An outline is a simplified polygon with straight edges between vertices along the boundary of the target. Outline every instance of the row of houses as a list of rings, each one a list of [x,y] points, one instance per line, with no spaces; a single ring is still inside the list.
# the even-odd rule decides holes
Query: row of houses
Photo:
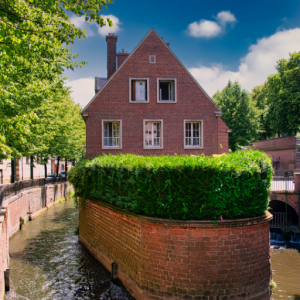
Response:
[[[4,160],[4,159],[0,160],[0,185],[18,181],[31,179],[44,178],[45,176],[45,165],[41,163],[38,159],[34,159],[33,168],[31,168],[30,161],[30,157],[24,157],[15,160],[12,164],[12,161],[8,159]],[[54,157],[54,159],[49,159],[46,165],[47,171],[47,175],[55,174],[57,169],[57,161]],[[59,162],[59,168],[58,173],[65,171],[65,164],[64,160]],[[68,163],[68,169],[72,168],[71,167],[71,163]],[[33,172],[33,174],[30,173]]]

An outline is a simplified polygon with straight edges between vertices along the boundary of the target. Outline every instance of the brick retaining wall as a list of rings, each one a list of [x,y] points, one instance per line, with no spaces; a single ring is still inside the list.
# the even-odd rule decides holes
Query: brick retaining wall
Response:
[[[109,271],[113,262],[118,263],[118,276],[128,290],[137,300],[158,299],[238,299],[265,300],[270,299],[269,292],[270,270],[269,241],[269,227],[268,222],[272,217],[268,212],[265,216],[249,219],[226,221],[217,221],[215,227],[211,221],[173,221],[140,216],[135,214],[126,212],[103,202],[86,200],[84,208],[80,208],[79,221],[79,240]]]
[[[46,210],[51,206],[56,203],[59,198],[65,197],[66,193],[69,188],[69,183],[61,183],[59,184],[51,184],[41,187],[36,187],[31,189],[25,190],[18,194],[4,200],[0,212],[0,299],[3,299],[4,295],[4,271],[9,268],[9,238],[19,230],[20,226],[20,218],[24,217],[28,222],[29,216],[33,219],[45,210]]]

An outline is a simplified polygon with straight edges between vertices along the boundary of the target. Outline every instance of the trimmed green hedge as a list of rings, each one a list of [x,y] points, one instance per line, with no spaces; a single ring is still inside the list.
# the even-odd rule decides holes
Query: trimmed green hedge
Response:
[[[114,205],[129,211],[149,216],[176,219],[200,220],[207,219],[216,220],[221,216],[226,219],[232,219],[259,216],[264,214],[268,207],[268,198],[272,172],[271,159],[265,154],[258,151],[248,150],[250,151],[240,151],[225,155],[210,157],[201,155],[197,156],[139,156],[130,154],[102,156],[78,162],[70,171],[69,180],[73,185],[76,193],[84,198],[89,196]]]

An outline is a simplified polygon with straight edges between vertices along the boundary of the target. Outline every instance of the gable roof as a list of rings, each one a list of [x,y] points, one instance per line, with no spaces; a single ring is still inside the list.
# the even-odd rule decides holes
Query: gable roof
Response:
[[[148,33],[135,48],[122,64],[114,73],[109,79],[95,95],[85,107],[82,111],[82,113],[85,111],[96,98],[101,92],[116,75],[122,68],[135,52],[149,35],[153,32],[156,34],[159,39],[163,44],[171,53],[179,63],[185,70],[190,76],[202,91],[217,109],[221,112],[220,108],[217,105],[205,91],[202,87],[198,82],[188,70],[178,58],[170,48],[163,40],[153,28],[148,32]]]

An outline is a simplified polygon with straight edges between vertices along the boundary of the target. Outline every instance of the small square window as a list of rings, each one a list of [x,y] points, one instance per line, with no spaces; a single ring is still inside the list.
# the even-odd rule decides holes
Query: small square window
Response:
[[[130,78],[129,82],[130,88],[129,99],[131,103],[148,103],[149,101],[149,82],[148,78]]]
[[[202,149],[203,147],[203,127],[202,120],[184,120],[184,148],[187,149]]]
[[[3,164],[4,160],[2,159],[0,159],[0,164]]]
[[[170,79],[158,79],[157,82],[157,102],[160,103],[176,103],[177,101],[177,93],[176,89],[177,85],[176,83],[176,79],[172,78]]]
[[[30,164],[30,157],[26,157],[26,164]]]
[[[156,55],[150,55],[149,58],[149,62],[152,63],[156,63]]]
[[[144,120],[144,149],[162,149],[163,147],[163,120]]]
[[[102,120],[102,149],[122,149],[122,121],[120,120]]]

